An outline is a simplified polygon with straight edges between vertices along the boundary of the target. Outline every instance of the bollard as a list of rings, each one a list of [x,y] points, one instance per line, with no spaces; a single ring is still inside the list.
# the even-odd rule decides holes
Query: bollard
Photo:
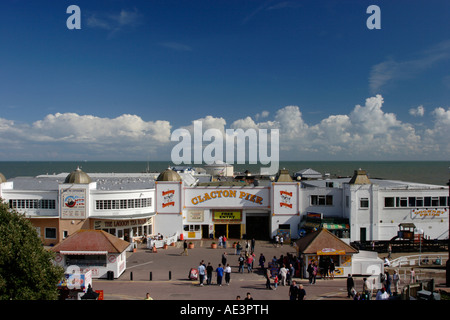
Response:
[[[169,280],[171,280],[171,271],[169,271]]]
[[[133,278],[133,272],[130,272],[130,279],[132,282]]]
[[[152,280],[152,272],[150,272],[150,278],[149,278],[151,282]]]

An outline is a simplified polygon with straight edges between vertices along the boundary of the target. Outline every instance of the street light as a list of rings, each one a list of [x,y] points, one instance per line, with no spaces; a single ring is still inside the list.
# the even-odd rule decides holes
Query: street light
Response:
[[[450,287],[450,178],[449,181],[447,184],[448,186],[449,196],[447,200],[447,204],[449,208],[448,213],[449,226],[448,237],[448,246],[449,256],[447,260],[446,267],[446,287]]]

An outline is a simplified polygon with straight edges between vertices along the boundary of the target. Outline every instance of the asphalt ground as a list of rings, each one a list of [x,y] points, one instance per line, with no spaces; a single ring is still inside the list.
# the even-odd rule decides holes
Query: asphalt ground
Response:
[[[188,255],[181,255],[183,249],[180,241],[174,246],[170,246],[166,249],[157,249],[156,253],[142,245],[134,252],[127,253],[127,270],[118,278],[113,280],[99,279],[93,279],[93,290],[103,290],[103,300],[144,300],[147,292],[155,300],[187,300],[191,301],[200,300],[235,300],[239,295],[243,300],[248,292],[256,300],[289,300],[289,286],[283,286],[279,284],[276,290],[266,289],[266,280],[258,265],[258,259],[261,253],[266,257],[266,265],[274,256],[279,257],[288,253],[296,255],[295,248],[287,244],[277,247],[266,241],[256,241],[254,271],[250,274],[245,269],[243,274],[238,272],[238,256],[230,245],[234,240],[228,241],[228,248],[210,249],[211,240],[199,240],[194,242],[196,248],[188,250]],[[293,278],[299,284],[303,284],[306,294],[306,300],[318,300],[351,301],[347,296],[346,285],[346,278],[337,278],[333,280],[317,279],[316,284],[310,285],[307,279]],[[206,264],[210,262],[214,269],[221,263],[223,253],[227,253],[227,261],[232,269],[231,280],[229,286],[223,281],[222,286],[217,286],[215,272],[213,274],[212,285],[199,286],[199,280],[189,280],[189,272],[191,268],[197,268],[203,259]],[[362,277],[355,277],[355,286],[358,291],[362,290],[363,282]],[[442,277],[441,273],[436,273],[435,277]]]

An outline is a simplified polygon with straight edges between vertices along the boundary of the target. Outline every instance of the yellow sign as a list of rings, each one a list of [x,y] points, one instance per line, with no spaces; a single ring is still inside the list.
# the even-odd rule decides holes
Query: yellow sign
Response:
[[[440,217],[444,216],[447,212],[447,208],[444,208],[440,209],[412,209],[411,212],[412,218],[420,217],[421,218],[425,218],[429,217],[433,218],[436,217]]]
[[[213,221],[230,221],[241,220],[241,211],[214,211]]]
[[[317,255],[345,255],[345,250],[337,250],[333,248],[323,248],[322,250],[318,251],[317,250]]]

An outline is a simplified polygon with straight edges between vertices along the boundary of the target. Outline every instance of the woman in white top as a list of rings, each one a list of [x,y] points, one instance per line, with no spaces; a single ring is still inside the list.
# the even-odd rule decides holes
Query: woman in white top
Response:
[[[227,264],[224,270],[225,276],[225,281],[227,285],[229,285],[231,273],[231,267]]]

